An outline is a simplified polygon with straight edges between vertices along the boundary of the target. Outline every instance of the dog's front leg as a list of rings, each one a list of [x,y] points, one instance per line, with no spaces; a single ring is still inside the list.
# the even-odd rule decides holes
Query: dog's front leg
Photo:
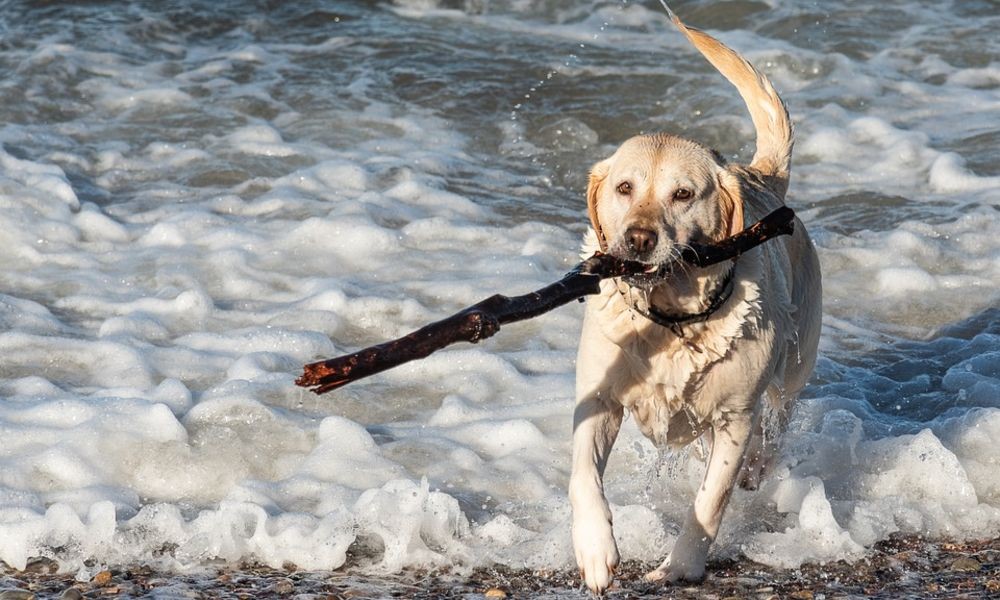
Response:
[[[751,427],[751,415],[734,414],[725,421],[713,425],[713,443],[704,479],[696,495],[695,501],[672,551],[660,567],[645,576],[649,581],[699,581],[704,578],[708,549],[717,536],[723,513],[738,476],[748,443]]]
[[[573,515],[572,533],[576,560],[588,588],[595,594],[602,594],[608,587],[619,561],[619,555],[612,528],[612,517],[603,489],[603,475],[607,460],[621,425],[623,413],[622,406],[612,399],[602,397],[599,391],[585,392],[578,401],[574,415],[573,458],[569,494]]]

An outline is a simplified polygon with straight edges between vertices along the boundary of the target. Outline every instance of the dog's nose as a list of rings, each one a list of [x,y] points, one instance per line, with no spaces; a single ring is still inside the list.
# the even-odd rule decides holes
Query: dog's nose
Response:
[[[652,230],[636,227],[626,229],[626,240],[630,249],[639,255],[647,254],[655,248],[657,241],[657,233]]]

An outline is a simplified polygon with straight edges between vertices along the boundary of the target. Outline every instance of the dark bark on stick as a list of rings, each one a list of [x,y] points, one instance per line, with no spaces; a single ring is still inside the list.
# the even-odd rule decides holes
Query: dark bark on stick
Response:
[[[601,279],[642,273],[648,270],[649,265],[620,259],[598,252],[578,265],[559,281],[529,294],[512,297],[497,294],[442,320],[430,324],[401,338],[366,348],[352,354],[305,365],[303,375],[296,380],[296,384],[320,394],[336,389],[351,382],[428,355],[458,341],[476,343],[495,334],[503,324],[532,318],[583,296],[599,293]],[[707,245],[693,244],[682,253],[682,260],[696,266],[704,267],[731,259],[776,236],[792,233],[794,213],[789,207],[782,207],[747,229],[720,242]]]
[[[795,214],[793,210],[785,205],[768,214],[755,224],[732,236],[721,241],[710,244],[691,243],[682,253],[682,260],[698,267],[705,267],[735,258],[772,238],[782,235],[791,235],[794,231],[794,222]]]

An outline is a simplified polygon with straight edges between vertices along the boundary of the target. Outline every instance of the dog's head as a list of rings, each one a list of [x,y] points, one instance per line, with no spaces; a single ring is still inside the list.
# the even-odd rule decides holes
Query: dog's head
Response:
[[[596,164],[590,174],[587,196],[589,217],[604,251],[618,257],[651,264],[662,264],[679,258],[681,249],[688,243],[717,241],[743,230],[743,206],[737,177],[727,169],[724,159],[717,153],[697,143],[667,134],[635,136],[620,146],[612,156]],[[654,276],[645,283],[654,283]]]

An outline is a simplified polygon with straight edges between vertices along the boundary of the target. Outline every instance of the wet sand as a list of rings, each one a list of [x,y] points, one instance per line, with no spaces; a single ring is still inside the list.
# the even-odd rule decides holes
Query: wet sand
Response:
[[[161,573],[144,567],[104,570],[86,582],[77,581],[73,574],[56,574],[54,562],[39,558],[21,572],[5,567],[0,573],[0,600],[27,600],[31,598],[221,598],[232,599],[275,598],[319,599],[414,598],[428,600],[490,598],[588,598],[574,571],[536,571],[496,568],[482,568],[463,578],[447,572],[410,571],[391,577],[376,577],[353,571],[319,572],[297,571],[292,564],[281,570],[249,565],[213,569],[194,574]],[[751,562],[711,562],[707,579],[700,585],[656,585],[645,582],[641,577],[652,565],[626,562],[607,597],[626,599],[793,599],[890,598],[939,599],[1000,597],[1000,539],[966,542],[931,541],[907,536],[877,543],[866,559],[851,564],[838,562],[786,570],[773,569]]]

